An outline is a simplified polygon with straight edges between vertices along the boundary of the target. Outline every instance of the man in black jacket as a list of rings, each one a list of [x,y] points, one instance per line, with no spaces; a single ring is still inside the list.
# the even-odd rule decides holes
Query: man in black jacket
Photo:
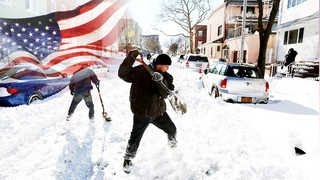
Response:
[[[86,104],[86,105],[89,109],[89,118],[92,119],[94,118],[94,105],[92,99],[91,93],[90,92],[93,88],[91,84],[91,80],[98,88],[99,84],[99,81],[95,73],[89,68],[84,68],[73,75],[70,81],[69,88],[71,92],[71,95],[73,95],[73,98],[68,112],[67,121],[69,121],[71,116],[74,112],[77,106],[83,98]]]
[[[164,131],[168,135],[169,145],[174,148],[176,144],[176,128],[174,124],[171,120],[166,111],[166,105],[164,100],[169,94],[166,90],[159,85],[157,78],[152,78],[148,71],[141,65],[132,68],[136,58],[140,53],[136,50],[130,52],[121,65],[118,72],[120,78],[127,82],[132,83],[130,91],[130,103],[131,109],[134,115],[133,118],[133,126],[126,150],[123,167],[125,172],[129,174],[132,164],[131,160],[135,157],[141,139],[147,127],[151,123]],[[160,73],[163,76],[160,78],[167,87],[172,90],[174,89],[173,78],[167,71],[171,64],[171,60],[169,56],[165,54],[160,54],[150,66],[156,72]]]
[[[296,51],[292,48],[290,48],[288,52],[289,53],[285,55],[285,61],[284,65],[287,66],[294,62],[295,60],[296,55],[298,54],[297,51]]]

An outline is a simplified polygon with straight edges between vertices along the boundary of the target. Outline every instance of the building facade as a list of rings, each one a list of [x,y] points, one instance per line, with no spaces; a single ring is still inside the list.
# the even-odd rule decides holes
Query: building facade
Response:
[[[127,52],[128,50],[129,49],[133,47],[137,47],[141,48],[142,38],[142,30],[138,23],[136,21],[129,17],[126,17],[120,20],[121,25],[118,27],[120,28],[118,32],[119,32],[119,36],[118,43],[117,41],[119,51]]]
[[[210,59],[216,59],[223,58],[230,62],[239,62],[240,51],[241,47],[241,34],[242,22],[243,0],[225,0],[225,2],[219,7],[213,11],[209,17],[207,27],[208,28],[207,35],[207,42],[204,46],[202,50]],[[246,22],[244,38],[244,56],[242,62],[256,64],[258,56],[259,50],[259,35],[257,31],[258,27],[258,22],[257,24],[259,9],[256,0],[247,0]],[[269,39],[267,51],[267,57],[266,62],[275,61],[275,53],[274,49],[275,43],[275,35],[271,34]],[[268,14],[263,17],[263,23],[267,23],[268,17],[270,10],[270,4],[265,1],[263,8],[264,14]]]
[[[319,40],[320,42],[319,24],[320,20],[319,15],[319,0],[282,0],[279,10],[279,19],[277,27],[277,43],[276,52],[278,61],[283,61],[285,56],[290,48],[294,49],[299,53],[296,57],[296,61],[314,61],[320,58],[320,52]]]
[[[161,49],[159,38],[159,35],[142,35],[142,49],[149,53],[160,53]]]
[[[206,43],[207,30],[207,26],[205,25],[197,25],[192,29],[193,43],[193,49],[196,53],[200,53],[200,49],[201,49],[203,44]]]

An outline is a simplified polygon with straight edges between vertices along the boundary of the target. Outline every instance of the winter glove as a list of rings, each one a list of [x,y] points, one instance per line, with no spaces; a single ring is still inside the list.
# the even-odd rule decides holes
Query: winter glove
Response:
[[[71,95],[74,95],[74,91],[70,91]]]
[[[164,73],[162,74],[164,78],[164,80],[163,80],[166,85],[170,90],[174,90],[173,79],[173,77],[168,73]]]
[[[136,57],[141,53],[137,50],[134,50],[130,51],[128,55],[135,59],[136,59]]]
[[[154,72],[152,75],[152,80],[156,82],[162,81],[163,79],[163,75],[162,74],[158,72]]]

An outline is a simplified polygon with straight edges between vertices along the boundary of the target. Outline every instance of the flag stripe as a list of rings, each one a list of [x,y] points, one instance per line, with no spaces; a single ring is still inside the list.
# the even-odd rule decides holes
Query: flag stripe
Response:
[[[46,57],[42,62],[44,63],[48,63],[52,60],[62,55],[68,54],[69,53],[80,52],[84,51],[91,52],[97,54],[102,54],[102,53],[104,49],[96,47],[96,48],[94,47],[81,46],[77,47],[74,47],[64,50],[59,51],[55,53],[53,53]]]
[[[99,4],[93,9],[89,11],[85,12],[82,13],[77,16],[70,18],[62,20],[58,20],[58,25],[59,23],[60,30],[63,30],[72,28],[76,26],[81,26],[79,25],[85,24],[89,22],[93,19],[97,17],[101,14],[109,7],[112,5],[112,2],[108,1],[104,1]]]
[[[105,65],[105,63],[98,58],[97,57],[89,56],[81,56],[79,57],[72,57],[68,59],[66,59],[60,63],[52,66],[50,68],[45,70],[46,74],[50,74],[51,72],[60,71],[58,72],[62,71],[70,66],[72,66],[80,63],[91,62],[96,62],[102,65]]]
[[[51,60],[47,65],[46,63],[47,68],[49,68],[54,65],[58,64],[68,59],[75,57],[87,56],[90,55],[90,56],[98,58],[102,60],[106,58],[105,57],[97,55],[96,54],[84,51],[80,52],[69,53],[64,55],[62,55],[56,58]]]
[[[30,18],[10,20],[6,30],[10,35],[6,37],[10,40],[15,40],[21,48],[12,50],[5,55],[10,58],[11,62],[6,67],[12,68],[14,67],[18,68],[23,66],[23,72],[20,72],[17,77],[30,76],[37,76],[43,72],[48,76],[59,76],[63,73],[71,74],[80,69],[96,64],[106,66],[105,62],[116,59],[109,56],[111,52],[115,52],[107,48],[107,47],[113,44],[119,36],[119,32],[123,29],[124,23],[120,20],[126,13],[128,4],[126,0],[92,0],[73,10],[56,12],[46,15]],[[17,33],[23,33],[24,37],[19,39],[20,35]],[[26,70],[24,66],[31,68]],[[21,26],[16,24],[21,22]],[[6,39],[1,42],[8,41]],[[10,34],[10,29],[11,31],[13,35]],[[39,73],[33,72],[38,71]]]
[[[30,63],[36,65],[40,65],[39,61],[36,60],[36,59],[24,56],[20,56],[22,57],[19,57],[11,61],[8,65],[9,66],[13,66],[26,62],[26,63]]]
[[[99,46],[108,46],[114,43],[117,39],[118,37],[119,39],[119,34],[120,28],[121,30],[123,26],[123,22],[119,21],[118,21],[116,26],[107,34],[101,39],[90,44],[90,45]]]
[[[81,35],[89,33],[100,27],[109,19],[111,15],[115,12],[122,6],[123,2],[124,1],[120,1],[116,3],[115,3],[111,6],[108,8],[94,19],[86,23],[84,23],[82,17],[76,17],[78,18],[72,20],[72,22],[68,21],[63,23],[66,23],[70,26],[74,25],[74,27],[69,27],[71,28],[61,30],[60,34],[61,33],[62,38],[67,38],[81,36]],[[79,21],[84,24],[78,25],[76,25],[75,21]],[[86,13],[87,16],[93,17],[92,13]],[[63,27],[62,26],[60,22],[59,23],[60,29]]]
[[[91,10],[98,6],[101,2],[106,1],[104,0],[93,0],[88,2],[83,5],[82,5],[75,9],[70,11],[57,12],[55,13],[55,17],[57,21],[60,21],[72,18],[86,12]]]
[[[110,17],[109,20],[104,23],[100,28],[96,29],[90,33],[75,37],[69,38],[65,38],[60,42],[65,43],[65,44],[61,46],[65,46],[69,47],[75,44],[78,45],[84,45],[92,43],[102,39],[104,37],[112,30],[124,15],[126,11],[127,6],[125,5],[121,8]],[[65,49],[65,47],[60,47],[60,49]],[[106,46],[110,45],[111,44],[107,44]]]

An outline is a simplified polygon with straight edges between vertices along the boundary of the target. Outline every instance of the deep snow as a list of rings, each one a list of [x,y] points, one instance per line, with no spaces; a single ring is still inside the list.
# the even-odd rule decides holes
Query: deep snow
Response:
[[[198,73],[187,70],[175,65],[169,70],[173,75],[175,84],[188,106],[188,113],[182,116],[174,113],[167,102],[168,112],[177,127],[178,133],[178,147],[174,149],[168,148],[166,135],[162,131],[150,124],[143,137],[136,158],[132,161],[135,165],[131,174],[125,174],[122,170],[123,156],[132,125],[132,115],[129,105],[129,91],[130,85],[117,77],[117,65],[109,65],[109,72],[105,69],[95,69],[101,80],[101,90],[106,109],[111,116],[113,121],[107,124],[102,119],[100,103],[96,89],[92,91],[95,107],[95,119],[91,122],[88,117],[88,109],[82,101],[69,122],[64,121],[72,98],[67,88],[46,100],[38,102],[29,106],[25,105],[11,108],[0,107],[0,179],[72,179],[76,180],[89,179],[125,180],[130,179],[196,180],[200,179],[229,180],[309,180],[320,179],[320,174],[317,169],[320,165],[319,83],[311,79],[289,78],[269,78],[271,100],[269,104],[233,104],[213,99],[202,87]],[[301,148],[308,153],[302,156],[296,156],[293,149],[295,145]]]

